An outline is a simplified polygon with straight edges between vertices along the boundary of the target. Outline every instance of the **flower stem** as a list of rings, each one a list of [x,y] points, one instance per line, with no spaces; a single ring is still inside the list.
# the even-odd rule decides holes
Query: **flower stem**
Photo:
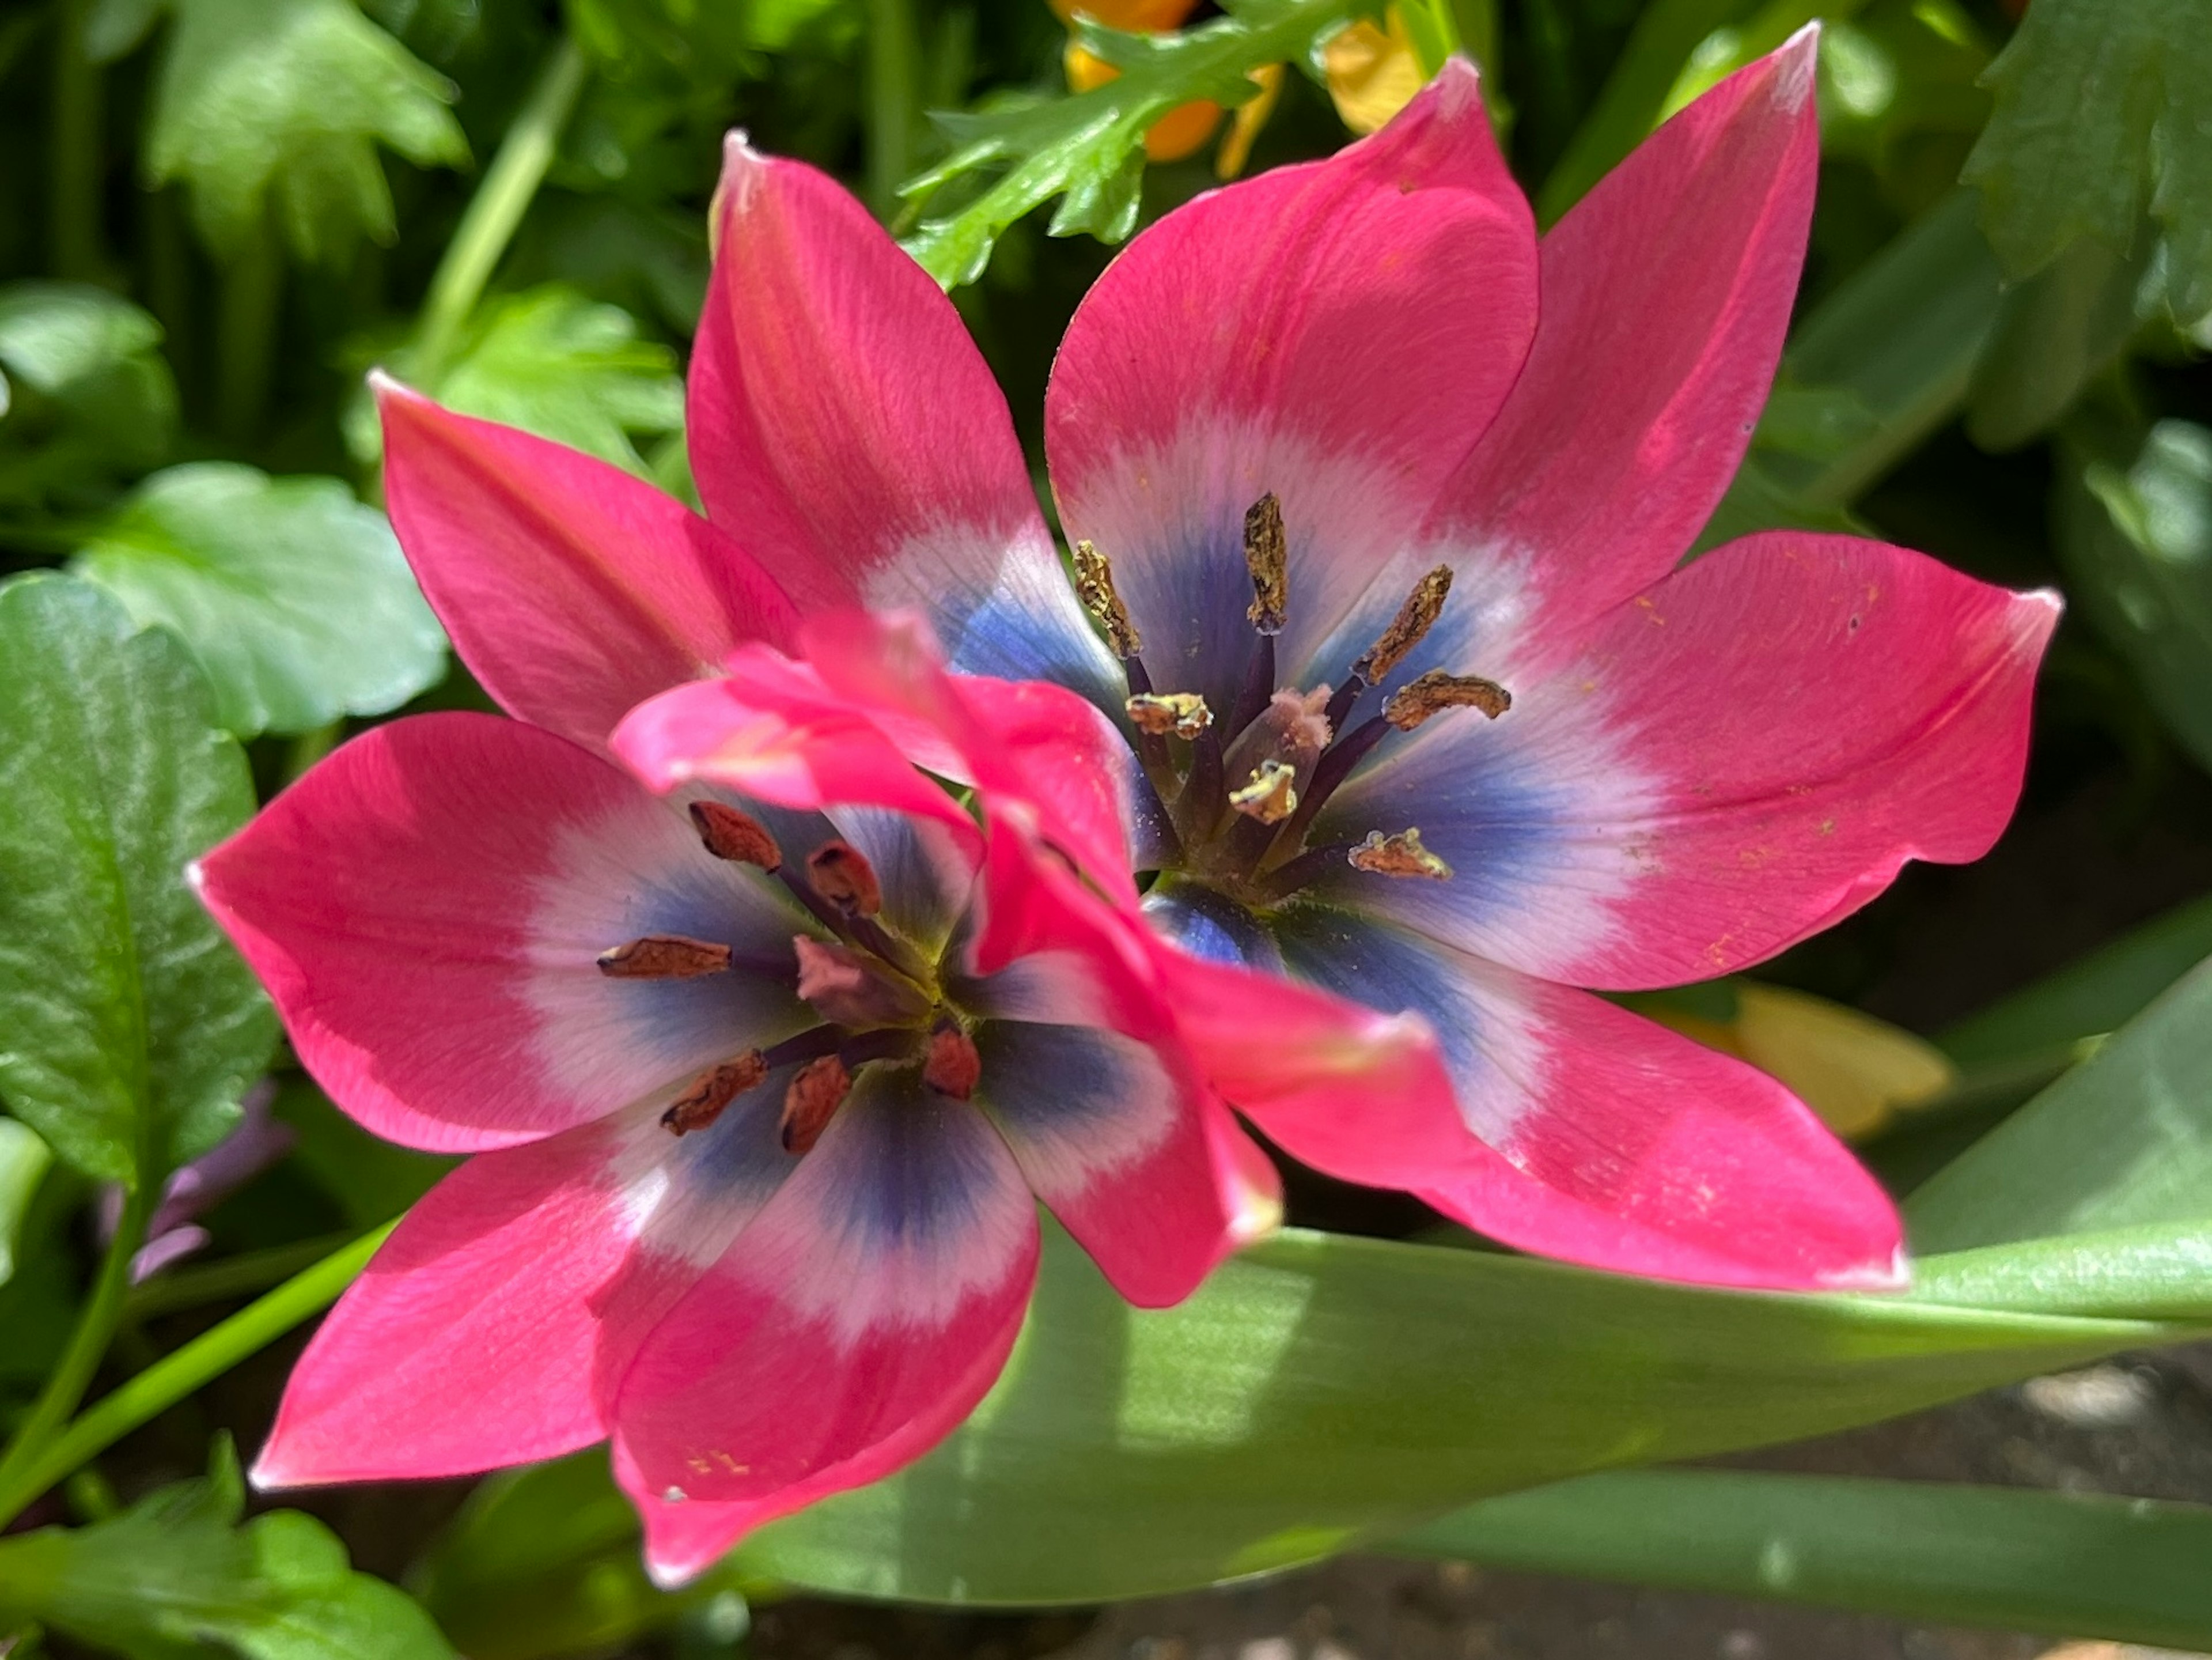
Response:
[[[126,1195],[118,1226],[68,1343],[28,1415],[19,1425],[0,1463],[0,1494],[12,1491],[76,1408],[106,1353],[122,1315],[132,1260],[143,1243],[149,1220],[159,1195],[160,1183],[142,1180]],[[12,1517],[17,1506],[0,1516],[0,1527]],[[49,1482],[30,1491],[24,1502],[36,1497]]]
[[[238,249],[222,272],[218,332],[220,344],[216,423],[222,435],[234,445],[246,446],[258,437],[266,417],[275,375],[285,269],[274,225],[264,220]]]
[[[899,188],[912,171],[912,141],[916,112],[919,48],[911,0],[868,0],[866,141],[866,180],[869,202],[879,219],[889,219],[900,206]]]
[[[357,1276],[391,1229],[388,1224],[354,1240],[127,1381],[93,1406],[43,1448],[29,1450],[33,1422],[27,1420],[4,1466],[0,1466],[0,1528],[3,1528],[44,1492],[120,1438],[329,1305]],[[121,1304],[120,1276],[109,1323]],[[127,1268],[131,1251],[120,1258]]]
[[[573,36],[564,33],[550,55],[486,171],[433,276],[420,321],[410,368],[419,385],[432,386],[443,370],[463,325],[474,308],[550,166],[559,134],[574,110],[588,76],[588,63]]]
[[[102,72],[85,51],[84,35],[91,0],[59,0],[56,12],[50,150],[49,253],[52,269],[59,277],[95,280],[100,271]]]
[[[350,1235],[326,1236],[234,1256],[214,1262],[165,1272],[131,1289],[125,1301],[125,1318],[137,1321],[264,1291],[321,1262],[327,1256],[351,1242]]]

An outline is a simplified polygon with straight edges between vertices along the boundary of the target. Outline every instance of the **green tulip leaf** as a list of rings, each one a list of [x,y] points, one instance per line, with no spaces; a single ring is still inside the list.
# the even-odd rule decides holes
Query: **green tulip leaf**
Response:
[[[1498,1568],[1558,1573],[1832,1608],[1944,1624],[1982,1625],[2200,1650],[2212,1647],[2212,1507],[2091,1495],[1721,1470],[1654,1470],[1612,1472],[1481,1502],[1385,1545],[1394,1554],[1464,1560]]]

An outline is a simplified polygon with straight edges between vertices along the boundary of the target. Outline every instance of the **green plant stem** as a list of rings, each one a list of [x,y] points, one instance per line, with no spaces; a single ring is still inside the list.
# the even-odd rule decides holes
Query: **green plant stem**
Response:
[[[240,248],[223,271],[218,325],[220,347],[216,419],[220,430],[233,444],[249,445],[259,434],[266,416],[273,384],[284,273],[283,258],[272,227],[264,223]]]
[[[574,37],[564,34],[545,64],[488,167],[433,276],[418,326],[410,367],[417,383],[432,386],[445,367],[459,336],[550,168],[559,133],[572,113],[588,76],[588,63]]]
[[[217,1262],[166,1273],[130,1291],[125,1307],[125,1320],[140,1320],[263,1291],[314,1266],[351,1241],[353,1235],[327,1236],[236,1256]]]
[[[86,53],[83,36],[91,0],[58,0],[55,20],[52,103],[49,146],[52,194],[49,207],[49,254],[57,276],[78,280],[96,280],[101,268],[100,228],[101,173],[102,81],[100,70]]]
[[[83,1413],[40,1452],[0,1469],[0,1528],[3,1528],[43,1493],[110,1445],[332,1303],[360,1273],[394,1225],[386,1225],[358,1237],[134,1377]]]
[[[143,1181],[127,1193],[118,1225],[71,1335],[31,1412],[18,1426],[0,1463],[0,1493],[14,1491],[77,1407],[97,1370],[121,1318],[132,1260],[144,1242],[147,1226],[159,1194],[159,1183]],[[2,1509],[0,1527],[21,1508],[21,1505]],[[22,1502],[27,1504],[52,1481],[31,1489]]]
[[[869,203],[879,218],[889,219],[901,208],[899,188],[912,171],[912,142],[916,116],[919,60],[917,33],[911,0],[868,0],[866,85],[866,185]]]

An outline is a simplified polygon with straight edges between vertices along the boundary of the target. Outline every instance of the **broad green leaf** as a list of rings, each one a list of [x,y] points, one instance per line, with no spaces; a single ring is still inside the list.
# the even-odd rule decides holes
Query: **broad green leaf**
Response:
[[[52,1162],[52,1152],[33,1130],[19,1121],[0,1116],[0,1286],[13,1277],[22,1225]]]
[[[276,1036],[274,1016],[252,976],[205,915],[185,884],[187,862],[240,825],[254,807],[251,779],[238,745],[216,729],[204,682],[182,646],[161,630],[136,632],[124,611],[99,590],[67,578],[39,575],[0,587],[0,1096],[68,1164],[102,1180],[153,1181],[216,1144],[236,1121],[238,1094],[264,1067]]]
[[[1105,29],[1079,16],[1074,27],[1081,45],[1120,70],[1117,77],[1079,95],[1012,100],[995,111],[937,118],[954,146],[951,155],[901,189],[925,213],[947,186],[974,184],[996,169],[1004,171],[981,195],[951,214],[927,219],[906,244],[915,258],[947,289],[973,282],[983,272],[999,234],[1030,210],[1057,197],[1062,198],[1048,228],[1053,235],[1089,234],[1108,242],[1121,240],[1134,228],[1144,163],[1143,137],[1156,119],[1182,104],[1200,99],[1233,107],[1257,94],[1249,71],[1269,64],[1306,59],[1316,44],[1358,11],[1376,9],[1368,0],[1229,0],[1227,15],[1171,34],[1140,35]]]
[[[2212,0],[2136,0],[2118,6],[2098,0],[2036,0],[1991,71],[1996,109],[1968,163],[1966,177],[1982,189],[1989,239],[2016,278],[2042,269],[2080,235],[2095,235],[2117,250],[2127,250],[2147,210],[2164,228],[2172,263],[2166,289],[2178,321],[2186,325],[2212,312]]]
[[[2069,426],[2055,530],[2070,591],[2094,626],[2127,660],[2169,730],[2200,763],[2212,769],[2212,429],[2181,420],[2162,420],[2142,433],[2136,447],[2124,423],[2100,426],[2093,416]]]
[[[421,1608],[395,1586],[351,1569],[343,1546],[322,1523],[298,1511],[272,1511],[240,1525],[243,1497],[234,1454],[223,1442],[208,1478],[161,1488],[117,1518],[75,1531],[52,1527],[0,1541],[0,1619],[36,1620],[82,1642],[137,1660],[183,1660],[216,1650],[249,1660],[453,1660],[453,1651]]]
[[[36,502],[56,493],[82,492],[109,483],[115,477],[159,464],[173,441],[178,414],[176,385],[157,349],[162,332],[150,314],[102,289],[79,283],[19,283],[0,289],[0,502]]]
[[[1610,1277],[1511,1256],[1290,1231],[1232,1260],[1183,1306],[1158,1313],[1127,1310],[1065,1238],[1054,1237],[1029,1325],[1006,1378],[962,1431],[920,1464],[880,1485],[830,1499],[754,1537],[736,1560],[751,1572],[836,1593],[980,1602],[1083,1602],[1165,1591],[1306,1560],[1396,1532],[1468,1500],[1618,1464],[1678,1459],[1832,1432],[2112,1351],[2169,1339],[2189,1327],[1949,1309],[1903,1299],[1735,1295]]]
[[[2157,1225],[2198,1224],[2212,1217],[2212,961],[2187,974],[2108,1043],[1921,1188],[1905,1209],[1917,1250],[1940,1252]]]
[[[380,143],[420,166],[465,164],[466,143],[447,108],[455,90],[344,0],[169,0],[176,18],[146,136],[145,169],[155,183],[180,179],[191,187],[195,222],[210,246],[228,256],[258,234],[271,212],[301,258],[325,261],[349,251],[362,234],[387,242],[396,235],[392,197],[376,149]]]
[[[2002,452],[2025,444],[2050,429],[2094,378],[2118,359],[2138,329],[2138,297],[2150,264],[2151,240],[2146,235],[2129,254],[2088,238],[2075,241],[2039,273],[2007,290],[1970,395],[1966,424],[1972,441],[1985,449]]]
[[[315,730],[349,714],[384,714],[437,682],[446,668],[444,635],[422,596],[383,514],[358,502],[336,478],[272,478],[246,465],[198,462],[157,473],[97,528],[71,563],[75,573],[115,595],[140,625],[164,625],[186,642],[209,676],[220,724],[240,737]]]
[[[2212,1221],[2185,1219],[2096,1231],[2063,1234],[1948,1252],[1923,1261],[1916,1277],[1915,1297],[1921,1300],[2048,1314],[2087,1314],[2212,1323]]]
[[[640,339],[629,314],[556,284],[494,300],[474,319],[436,389],[441,400],[456,410],[520,427],[641,472],[645,468],[629,435],[676,432],[684,423],[684,394],[674,355],[666,346]]]
[[[1958,411],[2000,308],[2002,280],[1995,260],[1974,225],[1972,194],[1960,190],[1922,216],[1818,306],[1793,334],[1752,449],[1729,494],[1698,539],[1701,549],[1758,529],[1783,526],[1831,529],[1855,528],[1843,513],[1849,503]]]
[[[2031,1058],[2118,1030],[2200,962],[2212,956],[2212,895],[2172,909],[1938,1035],[1936,1042],[1962,1067],[1978,1068]]]
[[[1835,1608],[1948,1624],[1983,1625],[2201,1649],[2212,1646],[2212,1507],[2077,1494],[1718,1470],[1658,1470],[1608,1473],[1482,1502],[1388,1543],[1390,1553],[1458,1559],[1503,1569],[1559,1573]]]
[[[1736,1295],[1595,1274],[1528,1258],[1292,1231],[1236,1257],[1181,1308],[1146,1313],[1124,1305],[1066,1237],[1049,1230],[1040,1288],[1008,1373],[961,1432],[908,1472],[772,1525],[743,1546],[725,1571],[838,1594],[969,1603],[1086,1602],[1186,1588],[1368,1545],[1476,1499],[1621,1463],[1682,1458],[1826,1432],[2196,1329],[2193,1326],[1986,1311],[1899,1298]],[[609,1609],[633,1608],[621,1560],[635,1548],[635,1529],[596,1453],[500,1480],[431,1560],[434,1607],[526,1608],[563,1579],[602,1584]]]
[[[162,332],[154,319],[137,306],[90,284],[27,282],[0,288],[0,362],[16,381],[52,396],[123,361],[152,351],[159,344]]]

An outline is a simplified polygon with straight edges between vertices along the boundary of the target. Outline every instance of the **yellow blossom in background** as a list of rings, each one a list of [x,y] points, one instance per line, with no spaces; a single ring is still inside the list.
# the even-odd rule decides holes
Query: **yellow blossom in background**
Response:
[[[1362,135],[1377,131],[1409,103],[1428,78],[1401,10],[1395,4],[1386,9],[1382,28],[1364,18],[1354,21],[1327,41],[1322,52],[1329,93],[1340,117],[1351,131]]]
[[[1747,981],[1735,983],[1736,1008],[1732,1019],[1711,1018],[1656,1002],[1638,1005],[1639,1011],[1701,1043],[1743,1060],[1785,1084],[1844,1140],[1863,1140],[1885,1128],[1899,1114],[1944,1092],[1957,1081],[1957,1070],[1946,1055],[1922,1038],[1854,1009],[1796,990]]]

